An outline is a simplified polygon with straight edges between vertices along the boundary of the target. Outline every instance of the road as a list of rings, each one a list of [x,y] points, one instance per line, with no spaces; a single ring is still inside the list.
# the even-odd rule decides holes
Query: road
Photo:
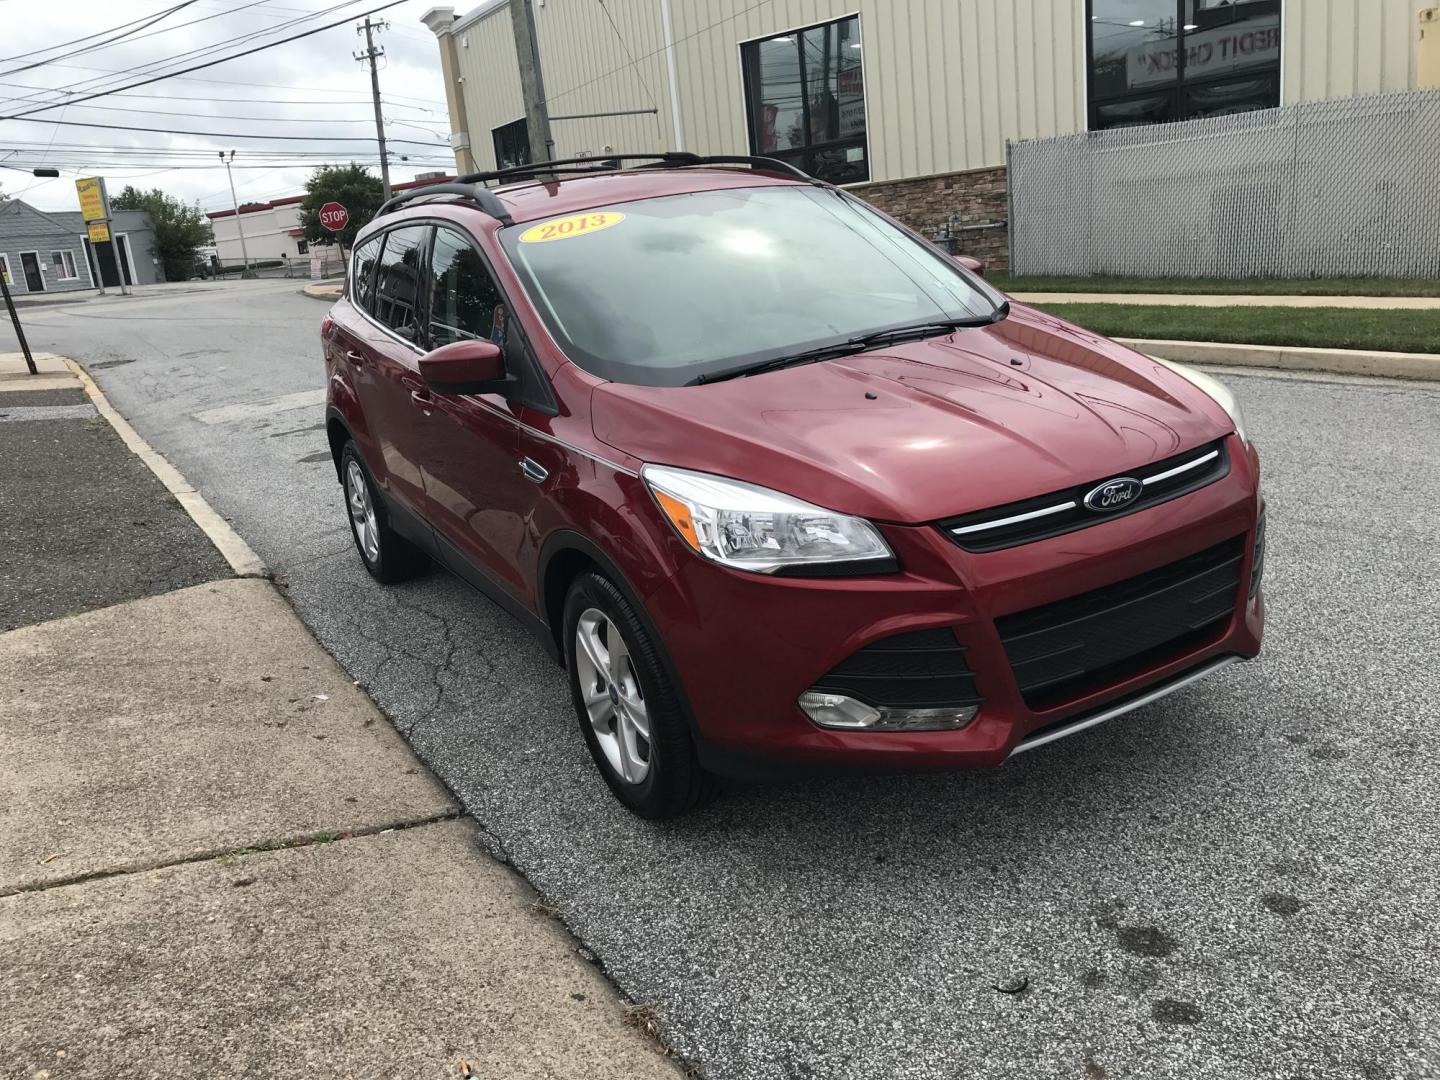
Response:
[[[82,359],[120,410],[193,481],[287,583],[296,609],[480,821],[489,845],[535,883],[627,994],[661,1009],[675,1045],[719,1080],[1306,1078],[1432,1078],[1440,1075],[1440,743],[1433,728],[1440,713],[1440,388],[1371,381],[1235,376],[1264,464],[1270,510],[1266,652],[1160,704],[989,772],[935,777],[832,779],[732,791],[693,817],[659,826],[631,818],[606,792],[581,743],[562,674],[509,617],[441,572],[394,590],[373,584],[354,555],[323,432],[317,325],[326,308],[281,282],[217,286],[217,293],[27,311],[32,342]]]

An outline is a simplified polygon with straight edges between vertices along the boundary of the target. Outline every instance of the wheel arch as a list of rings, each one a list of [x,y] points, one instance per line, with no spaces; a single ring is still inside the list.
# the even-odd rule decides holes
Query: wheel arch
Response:
[[[704,745],[685,686],[676,668],[664,637],[659,631],[635,588],[618,564],[593,541],[574,530],[562,529],[552,534],[542,547],[537,576],[537,600],[541,615],[553,639],[559,663],[566,665],[563,617],[565,601],[574,580],[588,570],[597,571],[612,582],[634,611],[638,620],[649,636],[674,690],[675,696],[697,746]]]

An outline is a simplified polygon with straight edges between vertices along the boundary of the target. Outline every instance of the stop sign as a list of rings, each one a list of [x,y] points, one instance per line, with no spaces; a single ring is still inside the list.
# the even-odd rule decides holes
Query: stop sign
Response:
[[[342,204],[332,201],[323,205],[319,213],[319,220],[323,227],[332,232],[337,232],[345,228],[348,222],[348,212]]]

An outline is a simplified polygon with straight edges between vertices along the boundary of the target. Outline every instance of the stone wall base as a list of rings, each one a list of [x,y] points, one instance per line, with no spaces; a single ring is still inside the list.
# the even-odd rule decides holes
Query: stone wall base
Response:
[[[1008,269],[1008,192],[1006,167],[998,167],[902,180],[855,185],[848,190],[915,230],[950,247],[953,253],[967,255],[983,260],[990,269],[1003,270]],[[1000,227],[978,229],[966,226],[995,225]]]

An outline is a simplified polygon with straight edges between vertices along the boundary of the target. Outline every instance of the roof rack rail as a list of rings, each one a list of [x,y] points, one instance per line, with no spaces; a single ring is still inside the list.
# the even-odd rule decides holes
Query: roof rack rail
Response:
[[[505,225],[513,224],[513,220],[504,205],[491,190],[460,181],[427,185],[410,190],[394,196],[379,208],[375,216],[380,217],[418,199],[443,195],[470,202]]]
[[[756,170],[774,172],[822,187],[824,183],[790,163],[772,157],[739,155],[704,155],[673,151],[659,154],[608,154],[603,156],[554,160],[459,176],[454,181],[418,187],[393,197],[379,208],[375,217],[383,216],[410,202],[428,197],[446,196],[471,203],[505,225],[513,225],[513,220],[501,201],[485,184],[497,180],[512,180],[549,174],[586,175],[617,171],[625,161],[646,162],[636,168],[658,169],[713,165],[747,165]]]

